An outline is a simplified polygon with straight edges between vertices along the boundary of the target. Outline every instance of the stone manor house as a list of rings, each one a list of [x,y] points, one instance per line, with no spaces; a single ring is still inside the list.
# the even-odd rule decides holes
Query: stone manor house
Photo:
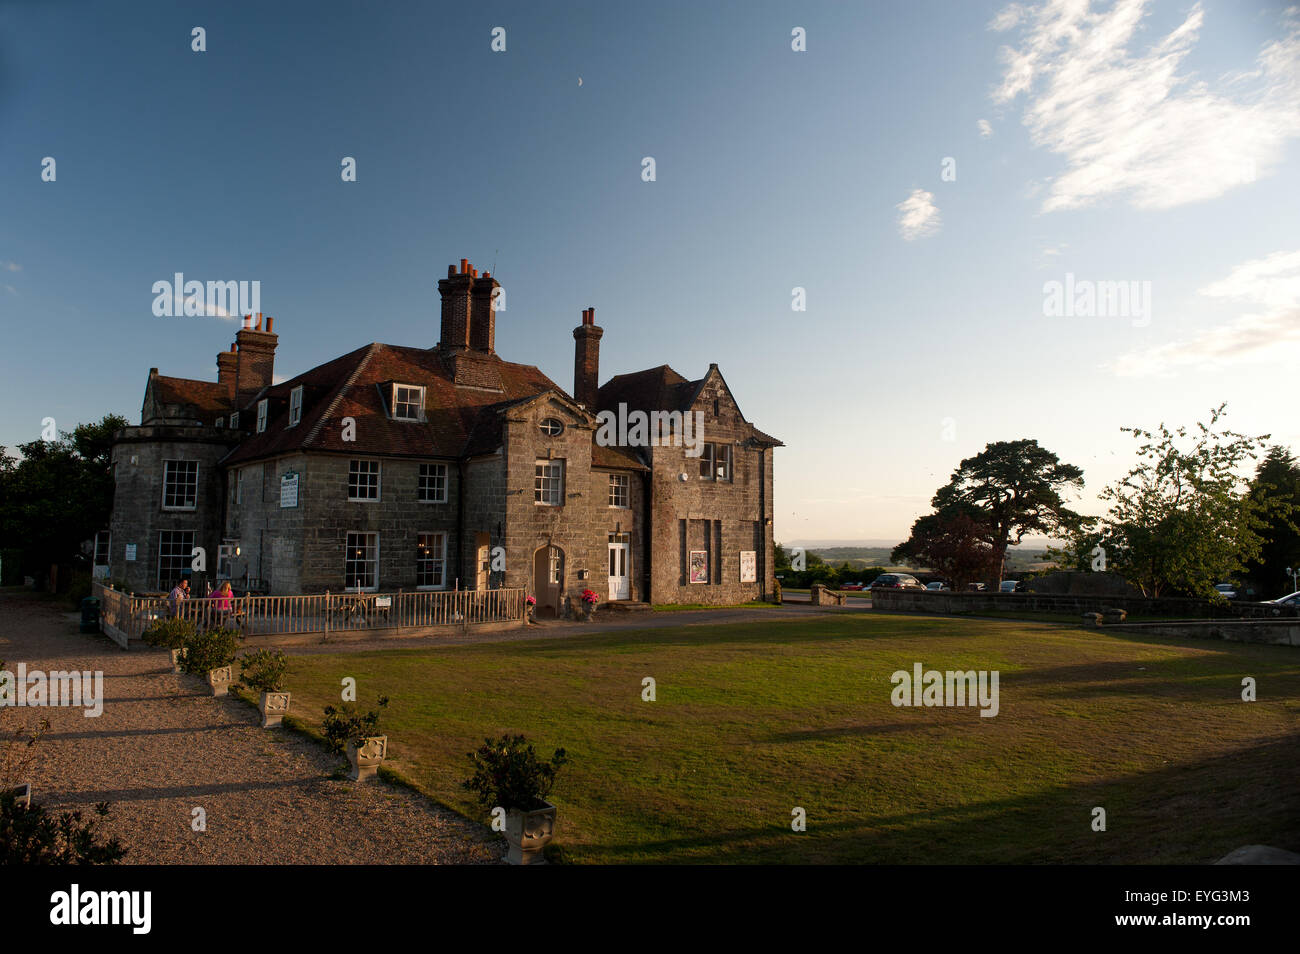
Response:
[[[556,612],[587,588],[605,601],[733,603],[768,597],[774,590],[773,455],[780,442],[747,422],[716,364],[699,380],[688,380],[666,365],[598,380],[601,329],[588,308],[575,330],[574,390],[570,394],[535,367],[506,361],[495,352],[497,280],[463,260],[441,280],[441,337],[434,348],[371,343],[278,384],[272,378],[278,340],[271,317],[247,316],[229,351],[218,355],[216,382],[148,374],[140,424],[117,432],[112,457],[116,489],[110,528],[96,540],[97,573],[142,591],[164,591],[201,568],[204,583],[228,578],[236,589],[274,594],[521,587],[537,597],[539,613]],[[658,411],[657,441],[603,439],[597,415]],[[688,414],[703,427],[692,446],[676,430]],[[194,567],[195,547],[204,549],[205,566]]]

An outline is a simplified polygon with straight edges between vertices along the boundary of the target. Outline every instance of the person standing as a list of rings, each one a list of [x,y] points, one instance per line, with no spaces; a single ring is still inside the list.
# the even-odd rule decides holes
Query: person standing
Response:
[[[175,617],[179,616],[181,612],[181,605],[184,600],[188,599],[189,591],[189,584],[187,579],[181,579],[171,591],[168,597],[171,609],[171,615]]]

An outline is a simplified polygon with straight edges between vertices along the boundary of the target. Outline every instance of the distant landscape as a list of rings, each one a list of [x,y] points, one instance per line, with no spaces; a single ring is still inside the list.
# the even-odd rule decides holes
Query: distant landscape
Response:
[[[845,563],[856,569],[865,569],[873,567],[893,567],[890,555],[897,542],[876,539],[861,541],[836,541],[825,543],[795,541],[784,545],[788,547],[801,546],[810,554],[816,554],[830,566],[838,567]],[[1011,546],[1007,552],[1006,572],[1012,574],[1044,569],[1048,564],[1042,559],[1046,549],[1054,542],[1045,538],[1028,539],[1018,546]]]

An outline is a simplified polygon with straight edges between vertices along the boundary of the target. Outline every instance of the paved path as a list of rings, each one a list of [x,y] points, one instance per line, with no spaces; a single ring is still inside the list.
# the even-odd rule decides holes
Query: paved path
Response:
[[[196,678],[172,673],[168,657],[159,650],[123,651],[103,636],[79,634],[76,614],[66,613],[66,603],[14,589],[0,591],[0,657],[13,672],[21,661],[31,670],[99,670],[105,674],[103,715],[88,719],[79,708],[0,708],[0,731],[47,717],[52,726],[36,747],[37,761],[29,773],[35,799],[50,808],[91,810],[101,800],[113,803],[103,828],[130,848],[125,863],[194,864],[494,863],[505,850],[501,837],[407,790],[376,781],[356,784],[334,776],[346,761],[325,752],[321,746],[285,730],[262,730],[255,709],[233,698],[212,698]],[[192,810],[197,807],[206,811],[207,831],[192,831]]]

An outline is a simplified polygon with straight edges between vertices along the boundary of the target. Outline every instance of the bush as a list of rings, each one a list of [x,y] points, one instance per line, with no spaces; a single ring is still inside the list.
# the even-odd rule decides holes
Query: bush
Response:
[[[13,791],[0,792],[0,865],[7,864],[114,864],[127,853],[117,838],[100,841],[96,819],[83,821],[81,811],[63,812],[56,816],[47,813],[44,808],[34,802],[28,807],[20,806]],[[109,807],[107,802],[96,805],[96,813],[102,817],[107,815]]]
[[[462,783],[462,787],[475,793],[478,802],[485,808],[501,807],[526,811],[540,807],[552,789],[558,771],[568,760],[565,749],[557,748],[549,762],[539,759],[532,745],[521,735],[503,735],[498,740],[486,739],[484,745],[468,756],[474,767],[474,774]]]
[[[68,599],[73,608],[80,610],[82,600],[93,595],[92,578],[91,571],[75,569],[71,572],[68,593]]]
[[[353,703],[344,703],[337,707],[332,705],[325,707],[323,729],[327,744],[332,752],[343,753],[348,742],[358,747],[364,738],[380,735],[380,713],[373,709],[363,715]],[[388,697],[382,696],[377,699],[378,709],[386,708],[389,701]]]
[[[241,656],[241,684],[261,692],[282,692],[288,665],[288,659],[284,652],[263,649]]]
[[[180,617],[156,619],[142,635],[142,639],[148,646],[167,649],[180,649],[186,641],[196,635],[196,628],[193,621]]]
[[[209,672],[229,665],[235,661],[241,636],[237,631],[228,629],[213,629],[206,632],[195,634],[186,639],[182,645],[183,653],[181,660],[181,667],[184,672],[195,675],[204,675]]]

